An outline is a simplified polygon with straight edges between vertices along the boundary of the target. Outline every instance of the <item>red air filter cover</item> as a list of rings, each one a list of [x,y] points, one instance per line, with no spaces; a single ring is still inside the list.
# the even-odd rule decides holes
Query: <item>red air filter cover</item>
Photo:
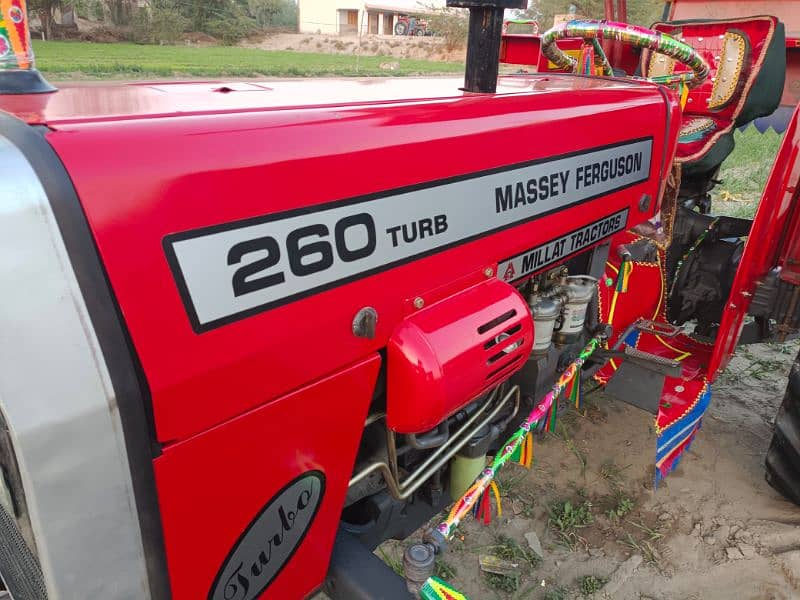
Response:
[[[533,339],[533,322],[527,303],[512,286],[497,279],[490,279],[442,300],[411,315],[399,324],[388,342],[387,403],[386,424],[398,433],[420,433],[432,429],[479,395],[507,378],[524,364],[531,350]]]

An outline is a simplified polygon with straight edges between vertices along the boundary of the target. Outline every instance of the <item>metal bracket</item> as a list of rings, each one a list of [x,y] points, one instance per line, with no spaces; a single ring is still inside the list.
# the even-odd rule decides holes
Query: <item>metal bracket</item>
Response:
[[[598,357],[606,360],[615,358],[620,359],[625,359],[625,363],[629,362],[664,376],[679,377],[681,374],[681,367],[680,362],[640,350],[630,346],[625,346],[624,350],[597,350],[595,353]]]
[[[627,345],[621,350],[625,338],[635,329],[668,338],[674,337],[681,332],[682,328],[667,324],[642,319],[631,325],[620,338],[611,350],[599,350],[595,353],[601,358],[609,359],[614,358],[624,359],[605,388],[607,393],[623,401],[653,414],[657,414],[666,377],[680,377],[682,370],[680,362],[643,351]]]
[[[606,386],[605,391],[616,398],[652,414],[657,414],[665,379],[664,375],[635,363],[631,361],[626,361],[620,365],[612,378]]]

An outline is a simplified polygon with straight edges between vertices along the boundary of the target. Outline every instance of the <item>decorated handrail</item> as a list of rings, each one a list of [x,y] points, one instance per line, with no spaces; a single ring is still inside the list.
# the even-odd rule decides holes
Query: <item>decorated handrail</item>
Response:
[[[542,53],[559,68],[574,70],[578,67],[578,61],[560,49],[555,41],[566,38],[582,38],[588,40],[614,40],[650,50],[674,59],[690,68],[692,72],[667,76],[658,83],[667,83],[683,82],[690,87],[696,87],[703,83],[710,73],[710,67],[700,54],[691,46],[666,34],[634,25],[603,20],[573,20],[558,25],[545,32],[542,37]]]

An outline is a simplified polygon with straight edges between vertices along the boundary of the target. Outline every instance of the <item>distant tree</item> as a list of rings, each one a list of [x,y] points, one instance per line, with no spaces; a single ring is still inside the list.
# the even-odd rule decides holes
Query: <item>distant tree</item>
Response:
[[[42,31],[45,39],[51,39],[53,35],[53,31],[55,22],[54,12],[62,7],[62,0],[30,0],[27,4],[28,12],[37,15],[41,23]]]
[[[112,22],[116,25],[126,25],[130,23],[133,12],[133,4],[132,0],[107,0],[107,4]]]
[[[298,8],[296,0],[280,0],[280,9],[272,18],[270,25],[277,27],[282,27],[294,29],[296,30],[298,22]]]
[[[468,14],[465,9],[440,7],[433,4],[425,4],[421,1],[420,4],[427,13],[425,17],[428,22],[428,28],[437,36],[444,38],[446,48],[451,51],[465,46],[467,42],[469,22],[468,18]]]
[[[131,24],[132,36],[137,43],[175,43],[188,28],[189,20],[184,16],[174,0],[151,0],[148,6],[137,9],[134,13]]]
[[[247,0],[242,4],[246,7],[247,12],[256,22],[262,28],[270,26],[281,27],[296,27],[298,11],[296,0]]]
[[[256,22],[261,27],[265,27],[271,24],[275,16],[282,8],[280,0],[247,0],[247,10],[249,14]]]

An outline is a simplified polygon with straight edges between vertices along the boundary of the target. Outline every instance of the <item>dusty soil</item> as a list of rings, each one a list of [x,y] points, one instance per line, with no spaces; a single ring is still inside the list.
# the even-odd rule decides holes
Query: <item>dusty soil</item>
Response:
[[[588,597],[623,599],[787,599],[800,597],[800,509],[786,502],[764,482],[763,459],[771,437],[771,423],[784,392],[787,370],[797,350],[797,343],[782,345],[757,345],[743,348],[715,386],[713,402],[697,439],[675,471],[654,490],[652,466],[655,446],[652,416],[598,392],[588,396],[586,416],[568,412],[555,433],[535,441],[535,467],[530,471],[508,464],[500,476],[504,514],[486,527],[469,518],[462,526],[438,570],[470,598],[545,598],[552,600],[585,597],[583,591],[600,589]],[[506,555],[517,566],[510,577],[489,577],[479,569],[480,555]],[[583,513],[558,531],[553,517],[562,514],[565,500]],[[544,560],[533,559],[524,534],[535,531],[543,548]],[[402,555],[403,544],[386,543],[379,552],[393,565]]]
[[[403,36],[387,36],[369,35],[363,37],[314,34],[276,33],[259,38],[253,38],[240,43],[243,47],[259,48],[265,50],[291,50],[301,52],[310,52],[330,54],[354,54],[441,61],[464,61],[466,48],[452,50],[447,48],[444,39],[432,36],[425,37]]]

